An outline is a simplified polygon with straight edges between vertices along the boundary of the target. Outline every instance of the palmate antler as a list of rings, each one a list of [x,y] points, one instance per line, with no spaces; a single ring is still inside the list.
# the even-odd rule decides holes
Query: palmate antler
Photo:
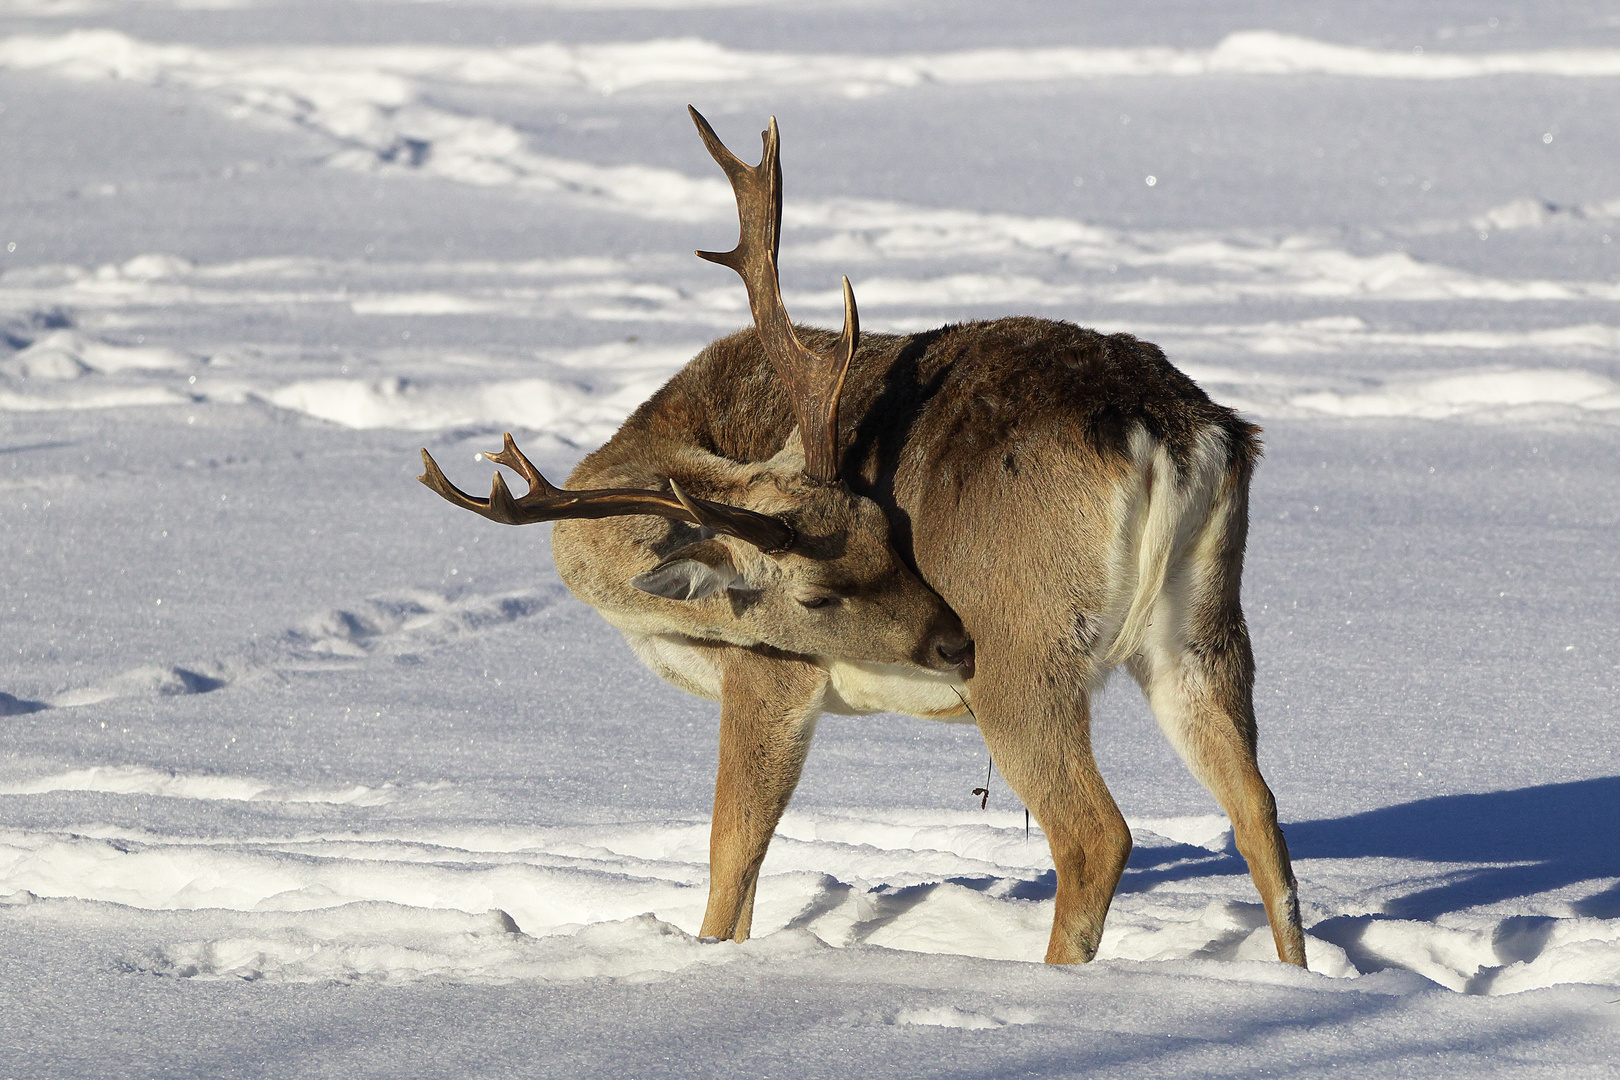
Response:
[[[684,521],[746,541],[768,554],[788,550],[796,539],[794,529],[779,518],[736,507],[688,496],[674,479],[670,480],[673,496],[643,489],[615,488],[576,491],[557,488],[549,482],[516,446],[511,434],[507,432],[502,452],[484,455],[489,460],[517,471],[530,486],[522,497],[514,497],[499,471],[494,476],[489,499],[477,499],[450,483],[426,449],[421,450],[426,471],[418,480],[452,503],[499,523],[517,525],[576,518],[582,519],[644,514]]]
[[[774,116],[762,136],[764,147],[760,165],[748,166],[727,149],[701,114],[689,105],[689,112],[708,150],[730,179],[738,206],[740,230],[738,245],[727,253],[696,251],[700,258],[733,268],[745,282],[756,330],[777,375],[787,387],[805,451],[805,473],[817,482],[830,483],[838,478],[837,408],[842,386],[859,339],[858,315],[848,277],[843,278],[845,326],[830,355],[819,355],[799,343],[781,298],[777,267],[782,200],[778,129]]]

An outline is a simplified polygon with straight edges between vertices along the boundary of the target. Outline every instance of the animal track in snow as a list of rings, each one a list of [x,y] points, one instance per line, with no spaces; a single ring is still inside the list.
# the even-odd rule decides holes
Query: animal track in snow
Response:
[[[150,696],[169,697],[211,692],[227,685],[224,669],[219,669],[212,674],[206,674],[186,668],[145,665],[130,670],[94,686],[65,692],[49,700],[50,706],[61,708],[96,704],[117,698]]]
[[[372,598],[346,609],[330,609],[312,616],[285,636],[292,654],[299,657],[361,657],[373,655],[398,656],[414,653],[533,616],[549,607],[556,595],[516,593],[487,596],[476,595],[453,598],[423,589]]]
[[[401,593],[371,597],[347,608],[326,610],[311,616],[284,634],[279,645],[260,653],[184,666],[142,665],[90,686],[66,690],[39,702],[0,693],[0,716],[25,714],[49,708],[75,708],[122,698],[165,697],[209,693],[269,671],[306,668],[311,662],[326,663],[372,657],[402,658],[520,621],[546,610],[556,598],[557,592],[453,596],[426,590],[408,590]]]

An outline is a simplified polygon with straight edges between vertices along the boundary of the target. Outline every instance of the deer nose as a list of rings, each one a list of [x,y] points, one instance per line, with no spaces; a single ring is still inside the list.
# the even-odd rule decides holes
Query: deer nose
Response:
[[[936,642],[935,652],[947,667],[961,668],[970,673],[972,669],[974,654],[974,646],[971,639],[963,635]]]

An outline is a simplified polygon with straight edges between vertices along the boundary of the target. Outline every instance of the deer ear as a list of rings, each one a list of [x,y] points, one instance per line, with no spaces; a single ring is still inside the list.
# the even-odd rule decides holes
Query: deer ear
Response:
[[[689,601],[702,599],[729,588],[743,580],[731,559],[730,553],[722,542],[711,539],[684,546],[657,566],[630,579],[631,586],[646,593],[674,600]]]

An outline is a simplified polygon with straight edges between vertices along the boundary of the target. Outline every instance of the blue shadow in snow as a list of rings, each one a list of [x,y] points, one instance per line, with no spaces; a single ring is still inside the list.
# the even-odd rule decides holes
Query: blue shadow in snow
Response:
[[[49,708],[50,706],[43,702],[21,699],[0,691],[0,717],[18,715],[24,715]]]
[[[1520,897],[1592,880],[1620,877],[1620,780],[1619,776],[1487,793],[1435,797],[1346,817],[1293,824],[1284,829],[1292,852],[1298,858],[1394,857],[1433,861],[1515,863],[1524,865],[1486,868],[1390,902],[1387,913],[1399,918],[1428,919],[1462,908]],[[1606,918],[1620,917],[1620,883],[1573,905],[1578,914]]]
[[[1338,818],[1284,824],[1286,839],[1294,859],[1384,857],[1439,862],[1521,864],[1465,870],[1445,882],[1389,902],[1385,917],[1430,920],[1446,912],[1530,895],[1584,882],[1620,878],[1620,776],[1486,793],[1440,796]],[[1226,873],[1246,873],[1242,860],[1234,856],[1206,856],[1199,849],[1180,846],[1134,851],[1121,891],[1136,891],[1164,881]],[[1620,917],[1619,883],[1572,905],[1579,915],[1605,918]]]

